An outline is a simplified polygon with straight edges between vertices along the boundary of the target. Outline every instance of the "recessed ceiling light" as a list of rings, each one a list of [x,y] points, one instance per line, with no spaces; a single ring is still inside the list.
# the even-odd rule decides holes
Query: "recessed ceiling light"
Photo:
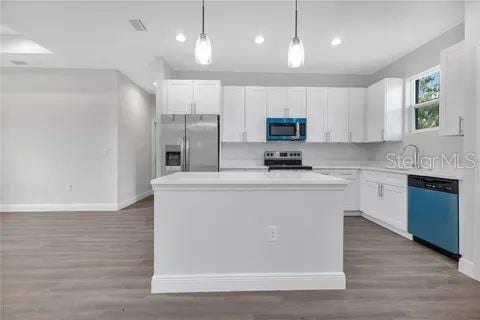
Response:
[[[186,40],[186,38],[184,34],[182,33],[178,33],[176,36],[176,40],[180,42],[185,42]]]
[[[157,86],[157,82],[155,82],[151,83],[155,86]]]
[[[341,38],[337,37],[336,37],[332,39],[331,44],[332,47],[336,47],[340,45],[342,42]]]
[[[261,35],[257,35],[256,37],[255,35],[254,42],[257,44],[263,44],[265,40],[263,36]]]

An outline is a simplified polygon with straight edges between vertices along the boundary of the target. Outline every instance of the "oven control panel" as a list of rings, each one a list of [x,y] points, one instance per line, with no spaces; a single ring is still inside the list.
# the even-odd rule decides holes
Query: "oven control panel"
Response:
[[[302,158],[302,152],[300,151],[265,151],[264,154],[264,159],[267,160],[275,160],[279,159],[288,160],[301,160]]]

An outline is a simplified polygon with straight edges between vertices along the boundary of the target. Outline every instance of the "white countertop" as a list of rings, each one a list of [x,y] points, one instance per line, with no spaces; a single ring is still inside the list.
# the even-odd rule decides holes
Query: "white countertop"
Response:
[[[461,180],[463,175],[461,169],[450,168],[436,169],[428,170],[430,169],[407,169],[389,168],[387,162],[371,161],[360,161],[356,162],[354,161],[314,162],[304,161],[304,165],[312,166],[314,170],[329,169],[357,169],[379,171],[411,175],[415,175],[435,177],[441,178]],[[227,161],[222,161],[221,166],[221,170],[266,170],[269,168],[260,161],[240,160],[229,160]]]
[[[153,186],[178,185],[201,185],[205,184],[212,185],[273,185],[346,185],[350,182],[339,178],[323,175],[310,171],[276,171],[274,172],[180,172],[158,178],[151,181]]]

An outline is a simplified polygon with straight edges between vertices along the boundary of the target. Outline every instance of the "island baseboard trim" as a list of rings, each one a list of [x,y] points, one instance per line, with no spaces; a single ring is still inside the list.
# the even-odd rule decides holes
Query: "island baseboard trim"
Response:
[[[174,275],[155,275],[152,277],[151,288],[151,293],[176,293],[199,292],[219,292],[242,291],[269,291],[292,290],[331,290],[346,289],[346,278],[344,272],[321,272],[319,273],[242,273],[220,274],[196,274]]]

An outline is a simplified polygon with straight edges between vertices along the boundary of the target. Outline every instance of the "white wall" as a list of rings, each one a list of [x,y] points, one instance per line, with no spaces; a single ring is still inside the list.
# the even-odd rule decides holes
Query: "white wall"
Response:
[[[464,141],[463,146],[464,152],[474,152],[476,148],[478,136],[477,132],[479,123],[477,121],[478,108],[475,94],[476,90],[476,76],[475,71],[477,47],[480,41],[480,2],[467,1],[465,5],[465,24],[466,72],[464,84],[466,88],[467,96],[465,107],[465,116]],[[476,201],[480,196],[479,188],[475,186],[475,170],[466,170],[463,183],[464,189],[464,199],[461,204],[461,214],[465,217],[463,225],[464,233],[461,239],[461,244],[464,249],[462,253],[463,255],[460,267],[461,271],[471,276],[474,276],[475,263],[478,272],[480,260],[479,229],[478,230],[480,216],[479,212],[480,208],[474,206]],[[474,228],[476,222],[477,228]]]
[[[116,202],[116,113],[117,93],[116,71],[14,68],[2,68],[1,106],[2,118],[2,205],[17,205],[16,209],[23,210],[22,205],[77,204],[101,204],[108,205]],[[73,186],[70,191],[67,185]]]
[[[121,73],[117,72],[118,76],[118,183],[118,197],[117,201],[120,203],[131,203],[136,197],[147,194],[151,188],[150,182],[151,178],[151,121],[153,101],[151,99],[150,95]]]
[[[145,92],[117,71],[109,70],[12,68],[2,68],[1,104],[2,136],[1,160],[2,165],[1,186],[2,211],[79,210],[114,210],[126,200],[150,190],[150,125],[152,101]]]
[[[461,24],[456,27],[439,36],[393,63],[387,66],[370,77],[370,85],[386,77],[396,77],[406,79],[427,70],[440,64],[440,52],[444,49],[464,39],[464,25]],[[391,152],[398,152],[405,144],[415,144],[419,146],[421,154],[435,156],[443,152],[451,154],[456,153],[461,154],[463,149],[463,138],[459,137],[440,137],[437,132],[432,132],[414,133],[406,132],[404,142],[391,142],[369,145],[369,160],[386,160],[386,155]]]

